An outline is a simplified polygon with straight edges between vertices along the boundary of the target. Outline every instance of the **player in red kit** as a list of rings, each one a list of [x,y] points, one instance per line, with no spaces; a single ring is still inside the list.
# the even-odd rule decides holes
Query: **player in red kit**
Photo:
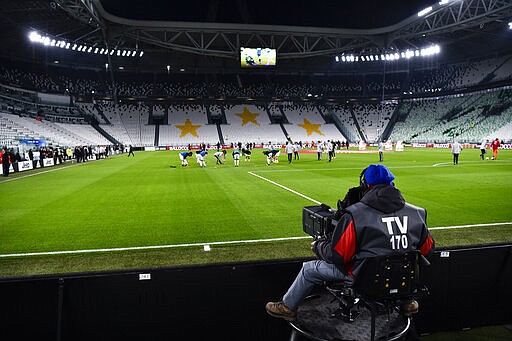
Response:
[[[492,158],[493,160],[497,159],[499,146],[500,146],[500,142],[498,138],[496,138],[493,142],[492,140],[490,147],[491,145],[492,153]]]

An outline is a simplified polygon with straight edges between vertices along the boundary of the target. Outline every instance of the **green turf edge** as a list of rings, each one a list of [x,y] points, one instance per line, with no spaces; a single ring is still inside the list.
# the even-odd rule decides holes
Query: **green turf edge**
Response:
[[[211,245],[211,251],[204,251],[202,246],[159,249],[106,252],[70,254],[0,258],[0,277],[10,277],[36,275],[44,275],[68,273],[151,268],[204,264],[295,258],[313,257],[310,247],[311,239],[306,239],[253,243],[246,243],[223,245]],[[512,240],[512,224],[495,227],[479,227],[460,229],[431,231],[438,247],[474,245],[508,241]],[[457,240],[457,244],[449,245],[449,241]],[[484,228],[486,233],[481,233]]]

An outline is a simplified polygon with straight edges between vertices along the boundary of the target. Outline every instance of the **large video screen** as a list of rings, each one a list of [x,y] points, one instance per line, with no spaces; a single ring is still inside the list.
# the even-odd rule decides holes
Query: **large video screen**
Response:
[[[266,48],[249,48],[241,47],[240,52],[240,59],[242,68],[250,68],[271,67],[276,66],[276,49]]]

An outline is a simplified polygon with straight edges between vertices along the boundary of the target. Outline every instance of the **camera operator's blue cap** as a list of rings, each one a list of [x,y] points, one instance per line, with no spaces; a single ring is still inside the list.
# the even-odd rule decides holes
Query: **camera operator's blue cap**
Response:
[[[386,166],[375,164],[373,164],[368,167],[364,173],[365,182],[369,185],[388,184],[386,185],[394,186],[392,181],[395,177],[391,172]]]

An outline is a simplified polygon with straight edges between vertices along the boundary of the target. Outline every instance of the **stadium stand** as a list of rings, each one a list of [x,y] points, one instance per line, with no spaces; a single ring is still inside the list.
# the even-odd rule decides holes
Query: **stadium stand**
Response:
[[[163,75],[119,73],[114,92],[123,102],[113,104],[114,89],[105,72],[55,68],[50,72],[20,63],[7,62],[0,65],[0,103],[4,113],[43,118],[53,122],[89,124],[91,130],[96,123],[100,138],[90,131],[83,133],[83,127],[62,132],[62,126],[46,138],[57,144],[82,143],[103,144],[107,141],[140,147],[158,145],[183,145],[205,143],[257,142],[270,140],[283,144],[287,138],[300,141],[333,139],[343,141],[374,143],[382,138],[412,142],[447,142],[455,138],[468,142],[477,142],[487,136],[491,137],[499,133],[505,141],[510,135],[505,127],[510,121],[508,95],[510,91],[506,84],[492,89],[491,84],[511,80],[512,56],[502,55],[472,61],[417,68],[412,67],[409,74],[401,69],[391,70],[385,75],[376,71],[361,74],[349,73],[342,76],[260,75],[234,74],[213,76],[184,74]],[[69,106],[45,104],[39,101],[40,94],[61,94],[72,98]],[[258,113],[257,120],[259,126],[236,115],[243,112],[245,107],[251,113]],[[2,130],[1,140],[14,142],[12,131],[6,128]],[[199,126],[194,137],[193,130],[183,133],[179,126],[188,124]],[[39,131],[25,127],[24,136],[42,136]],[[311,126],[309,131],[299,125],[318,125],[318,132]],[[74,139],[70,137],[70,131],[82,134]],[[155,105],[154,98],[167,100]],[[255,105],[248,102],[255,98],[259,99]],[[377,102],[375,96],[381,97],[381,103]],[[211,101],[220,98],[222,102]]]

